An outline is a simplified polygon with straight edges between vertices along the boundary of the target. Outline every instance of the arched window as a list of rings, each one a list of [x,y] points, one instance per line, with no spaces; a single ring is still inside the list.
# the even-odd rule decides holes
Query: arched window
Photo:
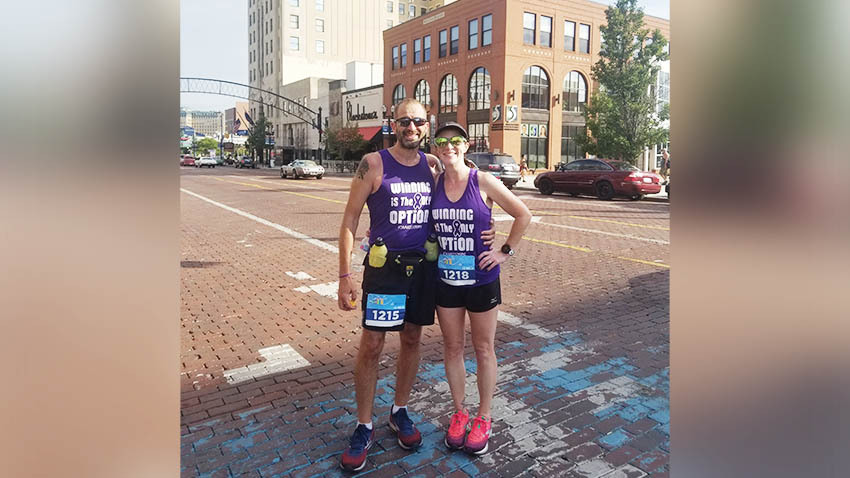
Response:
[[[562,106],[563,104],[563,111],[579,112],[583,112],[585,108],[587,99],[587,82],[582,74],[577,71],[571,71],[564,80]]]
[[[469,84],[468,110],[489,110],[490,106],[490,102],[491,82],[489,73],[484,67],[479,67],[473,71]]]
[[[401,102],[406,96],[406,89],[402,84],[398,84],[393,91],[393,95],[392,104],[395,105]]]
[[[540,66],[531,66],[523,73],[522,90],[522,108],[544,109],[549,110],[549,93],[550,87],[548,75]]]
[[[430,103],[430,88],[426,80],[423,79],[416,83],[414,94],[414,98],[427,108]]]
[[[457,112],[458,96],[458,91],[457,80],[455,76],[448,74],[443,79],[440,86],[440,95],[439,112],[444,113]]]

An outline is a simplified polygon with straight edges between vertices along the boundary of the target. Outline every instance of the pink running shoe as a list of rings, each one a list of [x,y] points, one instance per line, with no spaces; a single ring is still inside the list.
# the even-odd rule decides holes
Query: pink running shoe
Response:
[[[464,447],[465,452],[477,455],[482,455],[488,451],[488,442],[491,432],[492,421],[479,416],[473,420],[471,430],[466,439]]]
[[[446,434],[444,442],[449,449],[459,449],[463,448],[466,436],[467,428],[469,421],[469,414],[464,410],[455,413],[451,418],[450,426]]]

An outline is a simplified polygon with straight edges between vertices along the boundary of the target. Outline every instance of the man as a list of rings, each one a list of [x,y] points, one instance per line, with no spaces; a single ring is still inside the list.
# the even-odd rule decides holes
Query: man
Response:
[[[359,472],[365,465],[366,455],[373,439],[372,410],[376,386],[378,364],[384,344],[386,331],[400,331],[400,349],[396,375],[396,394],[389,420],[390,427],[397,433],[399,445],[405,449],[413,449],[421,444],[421,435],[409,417],[406,407],[418,368],[421,326],[434,324],[434,290],[436,279],[433,264],[424,261],[424,245],[427,238],[431,195],[434,185],[436,158],[419,151],[420,140],[428,136],[429,127],[424,107],[414,99],[406,99],[397,105],[394,126],[397,142],[391,148],[365,155],[359,165],[352,183],[340,230],[339,249],[340,258],[338,299],[340,308],[347,311],[356,309],[358,295],[351,272],[351,255],[356,231],[363,206],[368,203],[370,215],[370,244],[382,238],[388,250],[383,268],[366,265],[363,281],[363,328],[355,368],[355,382],[358,422],[349,446],[341,458],[342,469]],[[391,310],[378,308],[390,302],[396,307]]]
[[[390,412],[389,425],[397,435],[399,446],[408,451],[421,445],[421,434],[408,416],[407,405],[419,365],[421,327],[434,324],[437,275],[436,262],[425,261],[425,244],[429,231],[431,194],[434,189],[438,165],[436,157],[419,152],[420,141],[428,136],[429,128],[424,107],[416,100],[408,98],[396,105],[393,127],[398,142],[391,148],[367,154],[362,159],[353,179],[340,230],[338,306],[344,311],[356,310],[358,296],[351,270],[351,255],[360,215],[364,205],[369,204],[371,253],[383,258],[382,248],[374,245],[380,238],[386,247],[386,258],[382,266],[371,256],[365,266],[362,288],[362,333],[354,372],[358,422],[347,449],[341,457],[341,467],[352,472],[365,468],[367,453],[372,444],[373,435],[372,412],[377,379],[378,367],[387,331],[400,331],[400,350],[397,366],[394,404]],[[491,243],[496,233],[492,229],[482,232],[482,238]]]
[[[665,181],[668,181],[669,171],[670,173],[670,163],[669,154],[666,148],[662,148],[661,153],[662,158],[661,173],[662,177],[664,177]]]

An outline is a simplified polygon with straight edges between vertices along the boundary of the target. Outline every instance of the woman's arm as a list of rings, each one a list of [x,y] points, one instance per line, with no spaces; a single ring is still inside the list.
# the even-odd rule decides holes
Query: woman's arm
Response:
[[[532,216],[526,205],[503,184],[500,180],[485,172],[478,172],[479,188],[486,197],[486,201],[492,201],[514,218],[506,243],[515,251],[517,246],[529,224]],[[500,248],[494,248],[479,255],[479,268],[489,270],[502,263],[510,256],[502,252]]]

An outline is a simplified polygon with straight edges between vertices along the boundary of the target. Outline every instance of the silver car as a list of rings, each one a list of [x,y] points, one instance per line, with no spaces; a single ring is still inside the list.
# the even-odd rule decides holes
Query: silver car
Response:
[[[313,177],[321,179],[325,171],[323,167],[311,160],[296,160],[288,164],[281,166],[280,172],[281,178],[292,177],[292,178]]]
[[[489,172],[504,183],[506,187],[510,189],[521,179],[519,167],[514,159],[511,155],[502,153],[482,152],[475,152],[471,153],[467,153],[466,157],[470,159],[477,165],[478,169]]]

